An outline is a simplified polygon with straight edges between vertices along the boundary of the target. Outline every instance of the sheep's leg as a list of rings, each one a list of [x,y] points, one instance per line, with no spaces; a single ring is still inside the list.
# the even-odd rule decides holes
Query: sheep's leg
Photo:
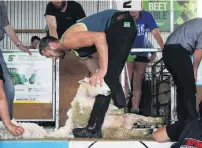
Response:
[[[126,114],[124,118],[125,118],[124,123],[125,128],[130,129],[132,128],[134,124],[138,123],[147,124],[152,124],[150,125],[155,124],[161,123],[163,122],[162,118],[157,118],[147,117],[139,115],[133,114]]]
[[[130,114],[124,114],[126,115],[122,115],[124,116],[124,120],[122,126],[122,127],[126,129],[131,130],[135,122],[136,124],[137,120],[134,116],[133,116]]]
[[[106,115],[104,121],[102,128],[104,129],[109,128],[118,128],[122,125],[124,121],[124,117],[123,116],[125,115]]]

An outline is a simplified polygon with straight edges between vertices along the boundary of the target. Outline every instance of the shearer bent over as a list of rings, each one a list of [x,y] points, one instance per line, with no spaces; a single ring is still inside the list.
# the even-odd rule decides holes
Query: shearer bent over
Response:
[[[110,9],[92,15],[81,20],[71,27],[65,32],[60,40],[58,40],[52,37],[45,37],[41,39],[39,46],[39,50],[40,54],[48,58],[55,59],[64,58],[66,52],[71,52],[75,53],[78,57],[89,59],[93,57],[91,55],[97,52],[98,56],[99,68],[91,77],[89,83],[94,86],[101,82],[101,86],[104,80],[109,87],[112,93],[108,96],[100,95],[96,96],[94,105],[89,119],[88,124],[85,128],[77,128],[73,130],[74,137],[87,138],[101,138],[102,136],[101,129],[104,121],[105,115],[108,109],[111,98],[117,88],[115,89],[119,84],[119,77],[125,64],[137,34],[136,24],[135,23],[129,12],[123,12],[116,10]],[[91,61],[90,67],[87,63],[86,66],[90,69],[93,64]],[[125,99],[123,94],[122,100]],[[116,106],[116,101],[114,101]]]

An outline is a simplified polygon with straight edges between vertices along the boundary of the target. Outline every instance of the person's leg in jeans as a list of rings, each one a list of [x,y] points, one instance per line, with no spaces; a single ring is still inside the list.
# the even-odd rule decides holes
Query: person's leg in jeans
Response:
[[[6,64],[3,57],[2,52],[1,50],[0,53],[0,61],[3,72],[4,79],[5,79],[4,85],[4,89],[5,91],[8,104],[10,118],[12,119],[13,117],[13,103],[15,94],[14,85],[13,81],[9,72]]]
[[[173,77],[173,78],[178,90],[178,98],[176,99],[179,99],[178,104],[179,109],[178,111],[179,115],[177,116],[182,117],[187,111],[187,119],[194,119],[198,117],[198,114],[196,108],[196,86],[194,77],[193,66],[190,57],[189,52],[180,45],[166,45],[163,51],[163,60],[165,64],[166,67],[169,71]],[[179,107],[181,106],[185,106],[183,107]],[[186,119],[182,119],[180,120],[184,120]],[[182,122],[184,121],[179,121]]]
[[[2,68],[5,81],[4,84],[4,89],[6,94],[9,110],[9,114],[12,121],[13,115],[13,103],[15,94],[14,85],[13,81],[9,72],[7,68],[6,64],[1,64]]]
[[[134,20],[130,17],[129,17],[114,23],[114,24],[110,25],[106,32],[105,31],[108,45],[108,70],[106,75],[104,79],[106,83],[109,87],[111,91],[111,93],[109,96],[105,96],[101,95],[96,96],[95,102],[92,110],[87,128],[78,128],[73,130],[73,133],[75,137],[91,138],[95,138],[95,137],[99,138],[102,137],[101,132],[101,128],[104,121],[105,115],[109,106],[110,101],[112,96],[111,94],[113,94],[120,75],[124,66],[131,49],[136,36],[136,28]],[[124,22],[130,23],[130,27],[124,27]]]

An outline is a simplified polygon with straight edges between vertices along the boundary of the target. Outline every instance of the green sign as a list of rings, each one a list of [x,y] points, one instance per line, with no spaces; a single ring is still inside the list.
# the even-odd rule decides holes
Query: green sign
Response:
[[[195,18],[197,15],[197,1],[195,0],[174,0],[174,28],[175,28],[189,20]]]
[[[166,0],[144,0],[143,3],[143,9],[147,11],[151,12],[154,17],[156,21],[158,26],[159,26],[160,31],[170,31],[170,1]]]

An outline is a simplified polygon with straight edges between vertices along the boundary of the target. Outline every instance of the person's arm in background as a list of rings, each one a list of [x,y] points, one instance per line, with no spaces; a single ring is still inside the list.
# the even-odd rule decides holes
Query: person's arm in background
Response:
[[[151,31],[151,32],[154,37],[162,50],[164,48],[164,44],[163,40],[161,36],[158,28],[154,29]]]
[[[24,46],[19,39],[14,30],[12,26],[10,24],[4,27],[4,28],[7,34],[12,41],[17,47],[25,52],[26,52],[30,55],[31,55],[31,51],[29,51],[29,47],[28,46]]]
[[[78,4],[76,9],[77,15],[77,21],[85,17],[86,17],[85,11],[84,10],[81,4],[77,3]]]
[[[47,26],[48,24],[49,34],[49,35],[58,39],[57,27],[57,23],[56,18],[54,15],[55,15],[54,6],[51,5],[51,2],[49,2],[46,7],[45,15]]]
[[[178,123],[177,121],[176,123],[165,126],[159,128],[154,132],[152,134],[153,139],[158,142],[161,143],[169,141],[176,142],[179,140],[180,136],[185,128],[188,122]]]
[[[157,142],[161,143],[165,142],[170,141],[170,139],[168,135],[166,130],[166,126],[164,126],[159,128],[154,132],[152,134],[152,138]]]
[[[193,55],[193,65],[194,71],[195,81],[197,81],[197,76],[198,68],[202,59],[202,48],[200,49],[196,49]]]
[[[195,79],[197,82],[197,76],[198,68],[202,59],[202,35],[201,35],[198,40],[198,42],[196,46],[196,50],[194,51],[193,58],[193,63],[194,73]]]
[[[153,55],[149,58],[151,63],[153,61],[156,59],[156,54],[157,56],[156,52],[151,52],[151,55]],[[147,48],[154,48],[154,47],[151,42],[147,39]]]
[[[159,31],[159,27],[158,27],[156,22],[154,18],[151,13],[148,13],[147,16],[147,20],[148,28],[151,32],[153,36],[156,40],[162,50],[164,47],[164,43]]]
[[[57,26],[56,20],[55,16],[47,15],[46,16],[46,22],[48,26],[49,30],[49,35],[58,39]]]
[[[9,37],[12,41],[17,47],[25,52],[26,52],[31,55],[31,51],[30,53],[29,48],[28,46],[24,46],[19,39],[14,30],[12,26],[10,25],[7,12],[6,8],[7,8],[4,2],[1,4],[3,5],[2,14],[2,19],[1,21],[3,22],[3,26],[5,31]]]
[[[12,123],[10,118],[9,115],[8,106],[6,97],[3,85],[4,78],[3,77],[3,73],[1,65],[0,66],[0,118],[1,118],[4,125],[7,129],[8,130],[15,136],[18,136],[23,134],[24,133],[24,129],[21,127],[17,126]]]

